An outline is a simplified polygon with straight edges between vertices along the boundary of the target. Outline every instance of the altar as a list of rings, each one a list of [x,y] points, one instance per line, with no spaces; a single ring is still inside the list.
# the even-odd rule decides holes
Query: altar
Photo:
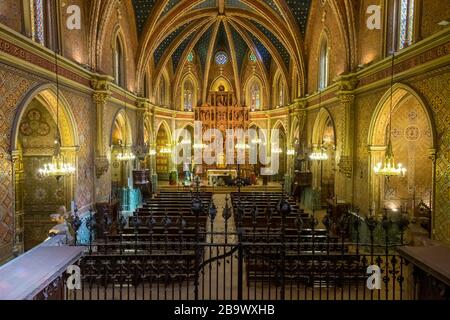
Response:
[[[233,169],[209,169],[211,170],[207,170],[207,175],[208,185],[211,186],[223,186],[227,185],[227,181],[230,180],[235,179],[237,176],[237,170]]]

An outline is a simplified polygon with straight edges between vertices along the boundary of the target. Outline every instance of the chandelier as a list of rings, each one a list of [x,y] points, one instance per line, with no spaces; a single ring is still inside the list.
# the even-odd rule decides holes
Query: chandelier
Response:
[[[55,64],[56,86],[56,127],[57,132],[55,140],[54,150],[51,162],[45,164],[40,168],[38,170],[38,174],[43,177],[48,177],[53,176],[59,181],[61,178],[75,174],[76,168],[69,162],[66,163],[62,154],[61,153],[61,139],[59,133],[59,87],[58,64],[57,53],[55,50]]]
[[[168,154],[172,153],[171,148],[168,146],[164,147],[163,147],[160,149],[160,153],[164,154]]]
[[[126,104],[127,97],[127,93],[125,90],[125,134],[124,132],[125,138],[125,144],[123,144],[121,140],[120,143],[122,147],[122,151],[121,152],[117,154],[116,159],[123,162],[128,161],[132,161],[136,159],[136,155],[132,152],[127,150],[128,149],[127,142],[128,130],[127,126],[128,122],[127,111],[127,102]]]
[[[117,160],[122,161],[127,161],[134,160],[136,159],[136,155],[135,157],[134,153],[126,151],[123,150],[123,151],[118,154],[117,155]]]
[[[325,161],[329,159],[328,154],[322,150],[320,151],[316,151],[310,154],[309,158],[314,161]]]
[[[39,175],[44,177],[48,177],[53,176],[59,181],[62,177],[68,176],[74,174],[76,170],[74,166],[69,163],[64,162],[64,157],[60,154],[60,142],[55,142],[55,151],[52,157],[52,161],[43,165],[38,171]]]
[[[309,156],[310,160],[315,161],[325,161],[329,159],[326,149],[322,143],[322,146],[318,148],[317,149],[316,151],[312,152]],[[321,107],[321,96],[322,92],[319,88],[319,110]]]
[[[387,149],[385,155],[384,161],[377,164],[374,168],[374,173],[380,176],[384,176],[388,179],[393,176],[399,176],[404,177],[407,171],[405,167],[400,163],[396,165],[393,151],[392,142],[392,121],[393,99],[394,73],[395,54],[393,52],[392,61],[392,68],[390,102],[389,127],[389,139]]]

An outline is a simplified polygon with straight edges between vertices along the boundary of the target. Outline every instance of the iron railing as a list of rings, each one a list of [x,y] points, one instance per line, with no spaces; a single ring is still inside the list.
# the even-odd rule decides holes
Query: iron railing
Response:
[[[362,220],[349,213],[333,222],[330,209],[319,221],[318,213],[306,214],[283,194],[239,193],[231,195],[231,206],[228,198],[220,216],[210,196],[192,193],[189,199],[191,206],[189,214],[182,210],[176,214],[167,209],[158,212],[151,205],[145,210],[138,211],[127,221],[123,218],[119,220],[118,226],[113,226],[108,218],[101,222],[95,222],[93,215],[87,223],[92,233],[91,241],[85,248],[86,254],[78,263],[81,270],[82,290],[66,290],[66,298],[73,300],[403,300],[406,296],[405,279],[404,275],[405,261],[396,254],[396,248],[403,245],[404,235],[408,224],[405,218],[393,219],[386,216],[379,220],[372,217]],[[382,286],[374,290],[368,287],[368,277],[367,270],[368,266],[378,266]],[[95,223],[103,223],[105,232],[94,240]],[[384,242],[375,241],[375,232],[384,232]],[[398,241],[392,241],[390,234],[395,228]],[[363,238],[360,231],[364,228],[368,234]]]

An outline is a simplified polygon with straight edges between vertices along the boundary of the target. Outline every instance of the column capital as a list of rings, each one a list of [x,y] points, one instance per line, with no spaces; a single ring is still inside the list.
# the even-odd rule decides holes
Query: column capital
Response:
[[[94,90],[93,97],[95,103],[99,105],[104,105],[111,96],[111,93],[110,88],[113,78],[109,76],[102,76],[98,75],[91,80],[91,86]]]
[[[138,111],[142,110],[147,112],[150,109],[151,105],[149,99],[141,97],[138,97],[136,100],[136,106],[138,109]]]
[[[351,92],[356,89],[357,85],[358,85],[359,81],[357,78],[356,74],[345,74],[340,76],[337,80],[338,88],[339,88],[339,92]]]
[[[93,95],[93,99],[96,105],[105,105],[111,96],[110,93],[106,92],[94,92]]]
[[[355,99],[355,95],[351,93],[347,92],[341,92],[343,91],[339,92],[338,92],[337,96],[339,100],[340,100],[342,104],[351,104],[353,103]]]

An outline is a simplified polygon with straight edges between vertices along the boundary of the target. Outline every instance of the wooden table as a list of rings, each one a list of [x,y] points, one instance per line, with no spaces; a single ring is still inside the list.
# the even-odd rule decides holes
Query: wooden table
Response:
[[[450,300],[450,248],[438,242],[432,242],[433,245],[420,247],[410,247],[408,246],[399,248],[398,252],[400,256],[413,265],[416,285],[415,298],[422,300]]]

